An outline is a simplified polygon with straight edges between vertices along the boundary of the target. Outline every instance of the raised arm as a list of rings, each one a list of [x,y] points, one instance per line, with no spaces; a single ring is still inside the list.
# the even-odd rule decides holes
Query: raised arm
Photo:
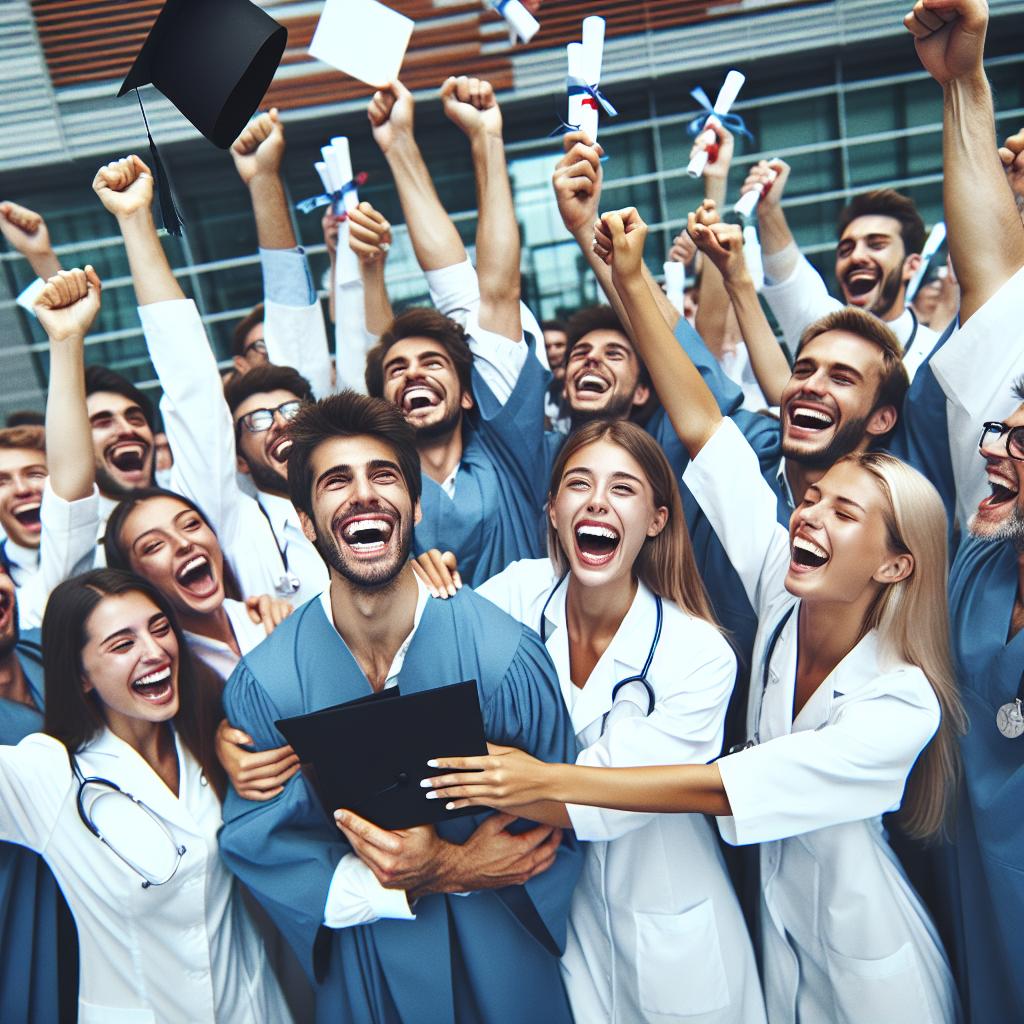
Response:
[[[233,144],[230,151],[235,168],[250,194],[256,223],[259,248],[271,250],[288,250],[297,248],[297,242],[280,172],[280,168],[285,150],[284,130],[276,108],[251,120]]]
[[[392,240],[391,226],[387,219],[368,202],[364,201],[348,214],[349,234],[349,245],[358,257],[364,293],[364,313],[365,331],[372,336],[380,336],[394,318],[385,280],[385,265]],[[361,365],[358,369],[360,376],[364,370]]]
[[[46,223],[40,214],[16,203],[7,201],[0,204],[0,232],[10,245],[26,259],[38,277],[45,280],[61,271],[60,261],[53,251]]]
[[[913,33],[920,62],[943,88],[943,191],[950,252],[961,287],[960,323],[965,322],[1024,265],[1024,230],[1000,158],[994,148],[995,122],[991,91],[983,66],[984,46],[989,14],[985,0],[919,0],[905,19],[905,26]]]
[[[46,410],[47,461],[50,486],[55,494],[69,502],[88,497],[94,492],[95,464],[92,443],[92,434],[86,403],[84,368],[84,340],[100,309],[101,283],[93,267],[88,265],[82,270],[60,271],[50,279],[34,304],[35,312],[50,341],[50,372]]]
[[[741,194],[770,184],[770,188],[760,201],[757,208],[759,234],[767,270],[775,280],[781,281],[787,279],[795,269],[799,251],[782,207],[782,198],[791,168],[782,160],[758,161],[750,170],[741,188]]]
[[[752,367],[763,394],[770,405],[779,405],[783,389],[791,376],[790,367],[764,314],[744,258],[742,229],[737,225],[721,223],[713,204],[708,200],[688,218],[688,231],[706,258],[702,275],[714,274],[719,280],[727,300],[735,311],[741,335],[747,347]]]
[[[458,232],[441,203],[414,136],[414,102],[412,94],[397,80],[375,94],[367,110],[374,137],[391,169],[414,251],[421,269],[425,271],[437,270],[464,262],[467,256]]]

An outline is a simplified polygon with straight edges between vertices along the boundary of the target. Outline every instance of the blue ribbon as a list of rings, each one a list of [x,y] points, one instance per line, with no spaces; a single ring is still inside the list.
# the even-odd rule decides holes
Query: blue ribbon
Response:
[[[354,192],[365,179],[365,175],[358,175],[334,193],[324,193],[304,199],[296,204],[296,208],[300,213],[307,214],[326,205],[340,204],[346,195]]]
[[[613,117],[617,116],[617,110],[599,89],[597,85],[590,86],[584,81],[573,76],[567,76],[567,90],[569,96],[586,95],[590,96],[608,116]]]
[[[691,90],[691,95],[703,109],[703,113],[697,115],[689,123],[687,127],[688,134],[695,139],[705,128],[709,117],[714,116],[730,133],[741,135],[752,141],[753,137],[752,133],[747,129],[741,116],[733,113],[721,114],[715,113],[712,103],[702,87],[698,86]]]

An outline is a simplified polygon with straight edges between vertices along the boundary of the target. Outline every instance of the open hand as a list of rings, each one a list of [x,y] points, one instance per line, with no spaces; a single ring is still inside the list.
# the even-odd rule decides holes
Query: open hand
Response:
[[[483,79],[460,76],[448,78],[443,84],[440,91],[445,114],[470,138],[482,133],[501,139],[502,134],[502,115],[491,84]]]
[[[249,122],[232,145],[230,151],[236,170],[244,184],[248,185],[257,176],[278,176],[285,149],[284,129],[276,108],[272,108],[269,112],[262,113]]]
[[[441,757],[431,760],[430,765],[439,769],[462,769],[458,774],[442,774],[422,781],[428,799],[439,799],[447,801],[446,808],[452,810],[464,807],[481,805],[495,808],[516,807],[558,797],[545,787],[546,775],[551,766],[516,748],[488,743],[488,755],[469,757]]]
[[[137,155],[130,155],[120,160],[109,163],[99,169],[94,179],[92,187],[107,211],[119,219],[150,210],[153,196],[153,178],[149,168]]]
[[[84,269],[62,270],[48,280],[45,287],[36,299],[32,309],[53,345],[72,341],[83,341],[101,306],[101,282],[93,267],[88,264]]]
[[[456,592],[462,587],[461,577],[457,571],[457,558],[453,551],[442,552],[435,548],[411,560],[413,570],[429,589],[434,597],[444,599],[455,596]]]

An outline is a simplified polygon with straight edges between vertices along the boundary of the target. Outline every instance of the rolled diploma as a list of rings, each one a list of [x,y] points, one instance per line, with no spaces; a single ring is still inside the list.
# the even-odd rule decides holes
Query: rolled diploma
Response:
[[[745,77],[741,72],[730,69],[713,106],[713,113],[723,115],[728,113],[736,99],[741,88],[745,81]],[[687,175],[695,178],[702,175],[707,164],[708,158],[706,147],[712,143],[715,137],[713,132],[704,132],[700,140],[703,144],[703,148],[696,154],[687,167]],[[711,114],[708,119],[708,123],[715,120]]]
[[[682,315],[684,308],[685,276],[685,265],[676,261],[664,262],[663,268],[664,272],[666,297],[677,310]]]
[[[770,177],[768,181],[753,189],[743,194],[734,206],[734,212],[745,218],[751,217],[757,206],[777,177],[777,172],[770,171]]]
[[[908,285],[905,302],[909,302],[913,300],[923,281],[933,258],[945,240],[946,234],[946,227],[944,221],[939,221],[933,228],[928,237],[921,254],[921,265]]]
[[[582,21],[582,73],[580,77],[589,85],[595,87],[599,84],[602,68],[605,31],[605,19],[598,16],[589,16]],[[587,133],[593,141],[597,140],[599,113],[597,102],[590,95],[582,98],[581,118],[579,122],[581,129]]]
[[[508,0],[501,8],[496,1],[490,4],[503,18],[519,39],[524,43],[528,43],[540,28],[540,24],[519,0]]]
[[[316,165],[318,172],[321,165],[326,169],[326,193],[333,195],[339,191],[343,182],[338,179],[336,171],[337,167],[336,161],[332,154],[332,146],[328,145],[321,148],[322,162]],[[344,211],[340,201],[335,201],[332,205],[333,212],[337,215]],[[321,175],[322,181],[325,176]]]
[[[756,227],[752,224],[748,224],[743,228],[744,250],[744,257],[746,265],[756,291],[760,292],[764,286],[764,272],[762,256],[762,252]]]
[[[582,81],[585,77],[585,64],[582,43],[570,43],[566,46],[568,67],[568,76]],[[576,128],[583,128],[583,105],[584,95],[569,95],[568,104],[567,124]]]
[[[339,179],[339,188],[353,181],[354,177],[348,137],[332,137],[329,148],[325,147],[331,177]],[[347,221],[339,225],[337,275],[339,284],[347,284],[360,279],[359,259],[348,245],[349,226]],[[359,201],[357,189],[353,188],[344,194],[340,207],[336,213],[347,212],[357,207]]]

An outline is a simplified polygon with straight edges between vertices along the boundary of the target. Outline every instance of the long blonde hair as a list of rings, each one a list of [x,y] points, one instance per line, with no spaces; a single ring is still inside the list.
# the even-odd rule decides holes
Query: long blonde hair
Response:
[[[909,577],[883,587],[865,622],[865,631],[877,629],[884,652],[920,668],[927,678],[940,705],[941,719],[937,732],[920,755],[909,777],[899,815],[900,827],[913,838],[927,838],[942,833],[953,803],[960,772],[957,736],[966,732],[966,716],[960,700],[951,653],[947,594],[948,570],[946,513],[938,492],[922,474],[890,454],[871,451],[847,455],[838,462],[851,462],[873,475],[886,499],[885,522],[893,552],[913,555],[914,567]]]
[[[582,448],[601,440],[607,440],[619,447],[637,462],[652,489],[655,507],[667,507],[668,518],[663,529],[655,537],[647,537],[634,563],[633,572],[652,592],[672,601],[690,615],[719,627],[695,562],[691,542],[686,527],[675,475],[660,445],[642,428],[627,420],[595,420],[578,429],[567,439],[553,465],[548,496],[549,507],[556,497],[569,459]],[[559,574],[567,573],[569,564],[556,530],[548,516],[547,540],[549,556]]]

